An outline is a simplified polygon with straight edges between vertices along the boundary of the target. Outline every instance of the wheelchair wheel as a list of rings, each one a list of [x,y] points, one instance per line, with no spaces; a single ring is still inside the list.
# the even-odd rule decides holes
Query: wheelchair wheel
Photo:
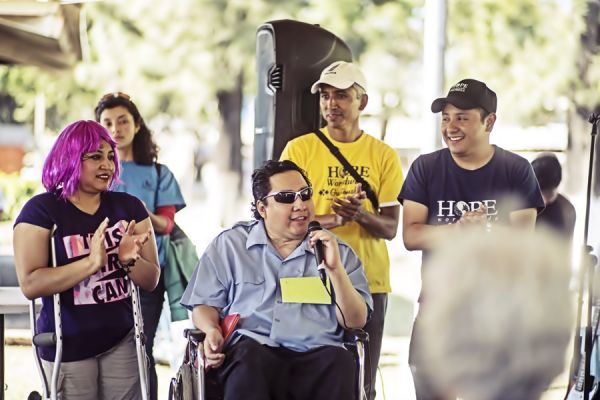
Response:
[[[177,395],[181,392],[180,391],[178,387],[178,382],[176,378],[172,378],[169,386],[168,399],[169,400],[182,400],[181,396]]]
[[[172,378],[169,388],[169,400],[194,400],[198,399],[197,387],[195,374],[192,366],[184,362],[180,367],[175,378]]]

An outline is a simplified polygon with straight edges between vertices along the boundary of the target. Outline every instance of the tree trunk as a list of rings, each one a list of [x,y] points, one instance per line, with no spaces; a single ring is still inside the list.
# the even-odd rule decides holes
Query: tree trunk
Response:
[[[217,92],[218,108],[220,114],[221,122],[220,142],[218,158],[220,159],[219,165],[223,170],[237,174],[240,178],[242,176],[241,127],[241,116],[243,97],[243,72],[240,71],[237,76],[235,86],[230,90],[221,90]],[[241,190],[242,186],[241,178],[237,186],[238,194]]]
[[[14,113],[17,107],[16,102],[13,96],[8,93],[4,92],[0,92],[0,123],[15,123],[14,117]]]
[[[583,104],[578,104],[573,94],[572,105],[568,120],[569,134],[568,159],[569,186],[568,188],[571,193],[584,193],[586,202],[590,202],[589,215],[578,211],[577,219],[585,226],[586,216],[590,222],[597,220],[600,211],[598,198],[600,194],[600,159],[598,151],[600,143],[597,137],[594,152],[594,161],[592,168],[591,194],[588,200],[587,195],[587,187],[590,162],[591,134],[592,125],[588,121],[590,114],[600,112],[600,104],[597,100]],[[580,37],[580,46],[576,61],[577,70],[579,82],[573,86],[573,92],[577,91],[578,86],[586,90],[597,85],[591,80],[595,79],[594,71],[590,71],[593,58],[600,52],[599,29],[598,22],[600,15],[600,5],[595,1],[587,1],[587,13],[585,17],[585,28]],[[600,232],[594,223],[590,223],[586,232],[587,238],[585,245],[590,245],[594,247],[594,254],[598,254],[598,248],[600,241]]]
[[[591,108],[587,105],[576,104],[573,100],[574,108],[570,112],[568,122],[569,141],[568,150],[568,161],[569,188],[570,192],[586,191],[587,179],[581,179],[577,177],[583,176],[587,178],[587,173],[589,165],[589,152],[591,139],[589,133],[592,127],[587,121],[590,114],[597,109],[597,105]],[[600,15],[600,7],[596,1],[588,1],[587,13],[585,17],[585,29],[580,36],[580,48],[577,60],[578,77],[583,87],[590,87],[590,69],[592,57],[599,52],[598,39],[599,30],[598,25],[598,19]],[[600,175],[596,173],[596,178],[593,184],[593,192],[596,196],[600,195],[600,186],[598,182]],[[597,155],[594,170],[598,170],[599,161]]]
[[[241,71],[237,76],[234,87],[230,90],[221,90],[217,92],[218,108],[220,116],[220,131],[219,140],[215,154],[211,157],[217,169],[218,189],[214,192],[217,199],[217,207],[215,211],[222,227],[227,227],[244,217],[238,215],[243,184],[242,179],[241,127],[241,113],[243,96],[242,92],[243,82],[243,75]]]

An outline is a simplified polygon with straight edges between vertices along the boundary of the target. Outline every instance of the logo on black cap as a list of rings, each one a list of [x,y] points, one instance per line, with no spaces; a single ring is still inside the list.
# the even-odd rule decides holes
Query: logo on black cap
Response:
[[[468,109],[481,108],[490,113],[496,112],[497,102],[496,93],[487,87],[485,83],[472,79],[464,79],[452,86],[449,91],[446,97],[436,99],[432,103],[431,108],[432,112],[436,113],[443,110],[447,103],[449,103],[461,109]]]

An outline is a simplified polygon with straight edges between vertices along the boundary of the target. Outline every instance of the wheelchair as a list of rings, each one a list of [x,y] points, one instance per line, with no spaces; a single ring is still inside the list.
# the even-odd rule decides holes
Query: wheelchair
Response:
[[[222,400],[222,394],[219,389],[217,382],[211,380],[205,372],[206,363],[203,352],[203,342],[205,338],[205,333],[197,329],[185,329],[183,334],[187,341],[183,361],[175,377],[170,380],[168,400]],[[346,349],[354,353],[357,367],[355,379],[355,400],[366,400],[367,396],[364,390],[365,362],[365,347],[368,342],[368,333],[362,330],[354,329],[346,329],[344,345]]]

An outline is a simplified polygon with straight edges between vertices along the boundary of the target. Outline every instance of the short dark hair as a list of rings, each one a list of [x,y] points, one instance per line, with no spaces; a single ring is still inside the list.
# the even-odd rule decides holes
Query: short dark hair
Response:
[[[263,218],[257,210],[257,202],[264,198],[270,192],[271,188],[270,177],[274,175],[288,171],[296,171],[300,173],[309,186],[312,186],[305,171],[292,161],[288,160],[283,160],[279,161],[275,160],[267,160],[262,166],[254,170],[252,174],[252,192],[254,200],[251,205],[251,210],[255,219],[259,220]]]
[[[532,166],[538,181],[541,190],[544,191],[558,187],[562,179],[562,167],[556,155],[552,153],[543,153],[532,161]]]
[[[121,92],[118,92],[113,94],[109,94],[102,97],[95,108],[95,117],[97,122],[101,123],[100,118],[103,111],[121,106],[125,107],[132,116],[136,125],[140,127],[133,140],[132,146],[133,154],[133,161],[139,164],[150,165],[156,161],[158,156],[158,147],[154,141],[150,130],[146,125],[138,109],[129,96]]]
[[[482,108],[479,108],[480,115],[481,119],[481,122],[484,123],[486,118],[492,113],[490,112],[489,112]]]

